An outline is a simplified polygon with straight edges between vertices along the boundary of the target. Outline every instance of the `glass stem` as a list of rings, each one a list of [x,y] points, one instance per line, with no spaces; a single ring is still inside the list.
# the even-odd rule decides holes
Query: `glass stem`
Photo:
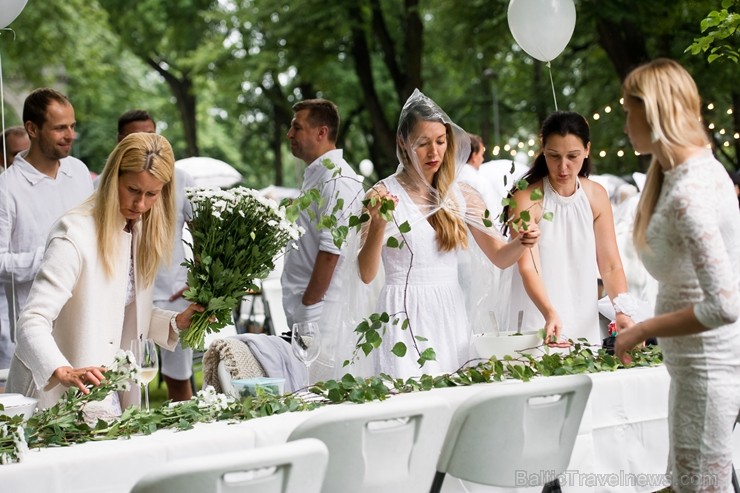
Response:
[[[150,409],[149,404],[148,385],[147,383],[144,388],[145,398],[145,408],[147,413],[149,413]]]

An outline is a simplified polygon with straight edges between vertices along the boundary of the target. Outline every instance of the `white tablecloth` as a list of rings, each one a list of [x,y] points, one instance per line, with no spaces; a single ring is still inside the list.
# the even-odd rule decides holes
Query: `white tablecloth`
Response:
[[[167,430],[126,440],[88,443],[65,448],[51,448],[32,451],[22,463],[0,466],[0,491],[17,493],[56,492],[63,493],[94,492],[126,493],[140,477],[166,462],[182,458],[246,449],[285,442],[294,428],[316,411],[300,413],[292,413],[237,423],[221,422],[196,426],[194,430],[179,432]],[[667,452],[667,399],[669,379],[664,367],[656,367],[590,375],[594,384],[564,482],[565,491],[588,491],[651,492],[660,489],[660,482],[665,471]],[[507,382],[432,390],[454,407],[486,386],[527,385],[520,382]],[[448,477],[443,488],[445,492],[465,492],[459,480]],[[467,490],[473,492],[491,492],[491,488],[465,482]],[[392,399],[416,399],[418,394],[405,394]]]
[[[204,455],[247,449],[255,446],[254,435],[250,429],[220,422],[196,425],[192,430],[181,432],[162,430],[148,436],[140,436],[112,441],[91,442],[65,447],[48,448],[31,450],[21,463],[0,466],[0,493],[86,493],[91,492],[128,493],[137,481],[146,473],[169,461]]]

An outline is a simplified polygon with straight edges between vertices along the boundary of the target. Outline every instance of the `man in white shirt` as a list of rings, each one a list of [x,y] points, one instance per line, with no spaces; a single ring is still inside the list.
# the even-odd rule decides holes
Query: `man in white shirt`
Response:
[[[30,145],[30,140],[24,127],[20,126],[16,126],[5,129],[4,137],[0,143],[0,148],[2,148],[2,152],[0,154],[3,158],[2,166],[3,168],[0,172],[11,165],[16,155],[23,151],[28,149]]]
[[[481,197],[490,213],[489,217],[494,224],[498,216],[501,212],[502,208],[500,201],[496,202],[496,194],[490,181],[481,176],[479,172],[482,163],[483,163],[486,149],[480,136],[473,134],[468,134],[470,138],[470,144],[471,148],[469,157],[467,162],[460,171],[457,177],[459,182],[468,184],[480,193]]]
[[[297,242],[298,249],[288,246],[282,277],[283,305],[289,328],[296,322],[316,321],[320,318],[324,300],[340,295],[338,283],[331,281],[341,253],[334,243],[330,229],[317,227],[321,217],[332,214],[339,199],[343,200],[343,207],[335,212],[339,225],[347,224],[350,208],[359,204],[363,197],[362,181],[343,158],[343,151],[336,148],[339,119],[338,110],[332,102],[321,99],[299,101],[293,107],[294,115],[287,137],[290,142],[292,154],[307,164],[301,191],[318,189],[322,197],[322,204],[311,204],[311,213],[307,210],[302,210],[296,223],[306,231]],[[330,163],[336,169],[329,169],[324,165]]]
[[[184,224],[192,218],[192,207],[185,193],[185,188],[195,186],[193,179],[188,173],[176,167],[174,180],[176,220],[172,257],[170,265],[162,264],[158,271],[153,290],[154,305],[160,308],[180,312],[190,304],[182,296],[187,287],[187,269],[181,265],[185,258],[182,236]],[[173,401],[184,401],[192,398],[192,389],[190,381],[192,373],[193,352],[191,348],[183,348],[179,340],[173,352],[160,347],[161,361],[161,374],[167,386],[169,399]],[[156,133],[156,125],[152,117],[145,110],[130,110],[120,116],[118,122],[118,143],[127,135],[135,132]]]
[[[8,167],[12,164],[16,155],[30,147],[30,141],[27,132],[23,126],[15,126],[6,129],[4,133],[4,138],[0,140],[1,155],[3,160],[0,172],[4,171]],[[5,294],[4,284],[0,283],[0,369],[9,368],[11,359],[15,348],[15,344],[10,337],[10,327],[8,303]],[[2,191],[0,191],[0,196],[2,196]]]
[[[11,337],[14,341],[15,322],[24,306],[34,278],[39,269],[49,231],[59,217],[88,198],[93,190],[92,180],[87,166],[70,154],[75,135],[75,118],[74,109],[67,97],[55,90],[47,88],[41,88],[33,91],[24,101],[23,115],[24,127],[30,139],[30,149],[15,156],[14,163],[6,172],[0,175],[0,280],[4,284],[10,312]]]

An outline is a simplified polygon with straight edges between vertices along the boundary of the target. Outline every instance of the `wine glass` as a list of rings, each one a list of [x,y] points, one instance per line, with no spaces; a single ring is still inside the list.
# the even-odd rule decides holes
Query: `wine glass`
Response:
[[[303,362],[306,367],[307,375],[307,387],[310,383],[310,377],[308,373],[310,366],[318,357],[320,350],[320,336],[319,327],[316,322],[298,322],[293,324],[292,330],[291,341],[293,352],[297,358]]]
[[[139,365],[141,369],[140,376],[144,390],[145,398],[145,407],[147,414],[149,411],[149,401],[148,386],[157,374],[159,366],[157,348],[154,339],[139,339],[139,346],[137,358]]]

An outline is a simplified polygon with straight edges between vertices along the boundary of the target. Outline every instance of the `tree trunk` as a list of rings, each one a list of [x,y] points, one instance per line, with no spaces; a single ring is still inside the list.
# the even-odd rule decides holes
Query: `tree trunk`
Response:
[[[644,36],[639,28],[630,22],[625,20],[617,23],[601,18],[596,23],[599,45],[604,49],[622,81],[632,68],[649,60]]]
[[[371,30],[381,49],[383,61],[391,77],[400,108],[416,87],[422,89],[422,79],[421,75],[423,42],[423,25],[420,18],[418,0],[404,0],[404,43],[403,50],[398,50],[389,33],[379,2],[374,0],[371,4]],[[349,7],[350,18],[356,20],[352,25],[352,53],[355,69],[363,94],[364,107],[369,115],[373,138],[370,149],[377,176],[386,176],[394,172],[397,165],[395,135],[395,121],[389,122],[377,93],[373,77],[371,48],[368,42],[362,12],[356,4],[352,3]]]
[[[164,68],[155,60],[151,58],[146,58],[147,63],[164,78],[176,99],[176,105],[178,109],[183,127],[183,132],[186,148],[186,157],[193,157],[199,155],[197,140],[196,111],[196,97],[193,90],[193,82],[187,73],[178,77]]]
[[[406,0],[405,3],[405,40],[406,82],[404,93],[399,95],[401,104],[403,104],[416,88],[422,90],[423,83],[422,78],[423,27],[419,12],[419,0]]]
[[[365,108],[368,112],[375,142],[381,151],[382,157],[375,165],[380,176],[385,176],[394,170],[395,154],[395,130],[387,120],[375,88],[370,50],[365,33],[362,27],[362,22],[354,22],[351,29],[352,35],[352,47],[351,52],[353,57],[355,70],[363,93],[363,99]],[[351,18],[356,19],[361,19],[361,12],[354,3],[350,8]]]

